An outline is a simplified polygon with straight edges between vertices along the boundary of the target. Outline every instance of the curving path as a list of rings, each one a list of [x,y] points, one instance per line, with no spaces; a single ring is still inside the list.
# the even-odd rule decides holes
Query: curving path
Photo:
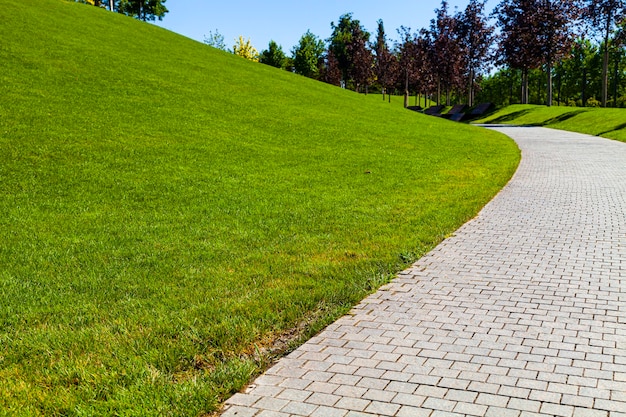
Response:
[[[522,150],[522,161],[512,181],[473,219],[392,282],[364,300],[349,313],[271,368],[243,393],[228,399],[223,416],[285,417],[290,416],[350,417],[369,416],[523,416],[626,417],[626,143],[544,128],[493,126],[514,139]]]

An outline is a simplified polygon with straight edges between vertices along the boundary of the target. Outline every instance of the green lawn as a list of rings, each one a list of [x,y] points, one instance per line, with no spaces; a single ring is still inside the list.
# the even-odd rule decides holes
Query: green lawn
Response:
[[[63,415],[192,416],[210,412],[265,365],[278,339],[310,336],[470,219],[511,178],[520,157],[515,143],[495,132],[425,116],[227,54],[156,27],[88,6],[57,0],[0,0],[0,275],[0,415],[47,416]]]
[[[534,105],[511,105],[499,110],[473,123],[490,123],[544,126],[559,129],[595,135],[626,142],[626,109],[600,108],[583,108],[554,106],[550,107]]]
[[[415,97],[417,96],[413,95],[409,97],[409,106],[414,106],[418,105],[424,108],[435,105],[436,103],[432,101],[428,100],[423,96]],[[404,97],[401,95],[392,95],[390,100],[389,95],[385,95],[384,102],[393,106],[404,109]],[[367,97],[371,100],[376,101],[383,102],[383,98],[381,94],[368,94]]]

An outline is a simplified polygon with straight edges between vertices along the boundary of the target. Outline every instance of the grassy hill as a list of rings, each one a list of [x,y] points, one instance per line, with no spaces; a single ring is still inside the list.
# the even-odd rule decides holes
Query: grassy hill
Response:
[[[0,0],[0,317],[0,414],[29,416],[80,415],[201,415],[209,412],[262,368],[280,341],[311,335],[471,218],[508,181],[519,159],[517,146],[499,134],[422,115],[227,54],[159,28],[89,6],[58,0]]]
[[[626,142],[626,109],[616,108],[582,108],[554,106],[550,107],[534,105],[510,105],[474,122],[478,123],[489,123],[510,124],[542,126],[599,136]]]

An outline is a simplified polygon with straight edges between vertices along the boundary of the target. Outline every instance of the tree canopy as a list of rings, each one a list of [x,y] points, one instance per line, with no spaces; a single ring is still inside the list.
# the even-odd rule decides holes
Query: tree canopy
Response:
[[[256,48],[252,44],[250,39],[244,40],[244,37],[240,35],[233,47],[233,52],[234,54],[254,62],[259,62],[259,54]]]
[[[275,41],[271,40],[268,45],[268,49],[264,50],[261,52],[259,61],[264,64],[283,69],[287,67],[288,63],[288,59],[281,47]]]
[[[466,8],[451,13],[448,0],[442,0],[429,26],[414,32],[404,26],[398,29],[399,40],[388,40],[382,20],[377,21],[376,38],[370,44],[370,33],[352,13],[346,13],[330,24],[331,36],[324,41],[309,30],[302,36],[289,57],[275,41],[270,41],[268,47],[259,54],[249,40],[239,39],[230,51],[242,57],[333,84],[367,93],[371,87],[383,93],[404,92],[406,107],[409,94],[424,95],[437,102],[463,101],[470,105],[488,97],[490,101],[551,104],[572,103],[581,105],[626,106],[626,0],[501,0],[489,16],[485,10],[487,0],[467,0]],[[74,0],[118,12],[143,20],[161,20],[168,11],[165,6],[166,0]],[[228,50],[222,35],[217,30],[204,37],[204,43],[219,49]],[[499,70],[489,74],[493,65]]]
[[[313,78],[319,78],[323,55],[325,50],[323,41],[322,41],[309,30],[300,38],[299,44],[295,46],[292,52],[293,56],[293,64],[295,72],[302,75]]]

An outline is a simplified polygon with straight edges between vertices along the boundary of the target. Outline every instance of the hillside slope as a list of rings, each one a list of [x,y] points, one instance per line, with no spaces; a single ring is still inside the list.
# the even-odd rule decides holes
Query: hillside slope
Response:
[[[626,142],[626,109],[620,108],[582,108],[559,106],[548,107],[539,105],[509,105],[487,116],[473,122],[474,123],[486,123],[543,126],[604,137],[620,141]]]
[[[268,362],[263,350],[301,323],[308,323],[306,336],[330,321],[473,216],[508,181],[520,157],[513,142],[496,133],[415,114],[343,90],[235,57],[156,27],[88,6],[57,0],[0,0],[0,327],[0,415],[199,415],[210,412]]]

